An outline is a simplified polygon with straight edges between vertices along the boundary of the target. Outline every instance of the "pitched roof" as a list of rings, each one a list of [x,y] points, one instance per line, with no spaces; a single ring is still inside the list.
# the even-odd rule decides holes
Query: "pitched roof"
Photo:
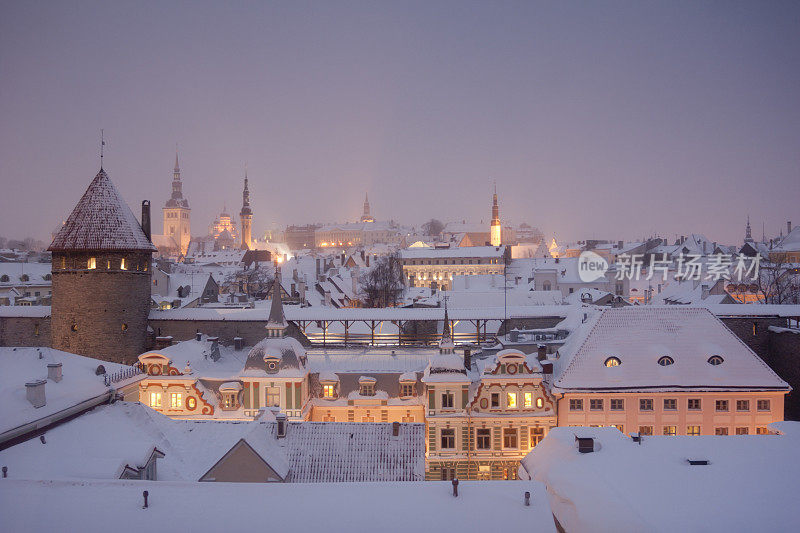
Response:
[[[762,360],[706,308],[684,306],[638,307],[606,309],[585,323],[580,331],[573,334],[575,338],[561,349],[563,371],[553,385],[560,390],[679,389],[753,389],[786,390],[790,387]],[[707,363],[712,354],[723,357],[723,364],[715,365]],[[675,363],[665,366],[658,365],[658,360],[663,356],[669,356]],[[621,361],[618,366],[607,367],[604,363],[610,357],[616,357]]]
[[[101,168],[55,237],[48,250],[53,251],[92,250],[130,250],[155,252],[156,248],[145,235],[138,221],[113,184],[105,171]]]

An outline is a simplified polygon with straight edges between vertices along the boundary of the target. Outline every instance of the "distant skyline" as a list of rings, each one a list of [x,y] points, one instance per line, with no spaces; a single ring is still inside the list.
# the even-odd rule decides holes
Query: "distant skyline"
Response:
[[[794,2],[358,2],[69,2],[37,3],[4,1],[0,7],[0,187],[4,200],[0,214],[0,236],[49,240],[51,231],[66,218],[99,168],[100,128],[107,134],[105,169],[137,216],[142,198],[153,202],[154,233],[161,233],[160,208],[169,196],[176,141],[195,236],[202,235],[225,204],[238,221],[245,165],[248,171],[256,237],[271,225],[356,221],[367,192],[375,218],[419,227],[429,219],[490,223],[492,186],[497,183],[502,223],[528,223],[560,241],[594,238],[616,240],[703,232],[711,241],[741,243],[749,213],[755,238],[785,230],[786,219],[800,225],[800,3]]]

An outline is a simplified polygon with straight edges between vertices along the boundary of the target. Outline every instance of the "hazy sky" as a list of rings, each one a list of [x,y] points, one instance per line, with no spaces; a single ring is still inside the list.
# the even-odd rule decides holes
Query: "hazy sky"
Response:
[[[497,183],[503,222],[529,222],[561,240],[584,238],[637,238],[643,235],[703,232],[712,240],[741,242],[748,212],[758,238],[764,221],[769,233],[777,233],[788,218],[800,225],[800,2],[405,2],[69,2],[1,1],[0,8],[0,236],[45,238],[68,214],[98,169],[99,130],[104,127],[108,143],[105,168],[135,212],[144,197],[156,207],[154,232],[161,232],[160,208],[169,195],[175,143],[179,143],[185,193],[192,207],[193,234],[202,234],[223,205],[238,214],[245,162],[249,167],[255,230],[278,224],[353,220],[359,216],[365,190],[369,192],[374,216],[418,225],[430,218],[489,222],[492,181]]]

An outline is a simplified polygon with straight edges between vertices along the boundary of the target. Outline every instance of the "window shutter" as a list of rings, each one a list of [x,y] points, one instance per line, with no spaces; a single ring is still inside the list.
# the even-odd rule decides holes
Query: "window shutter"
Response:
[[[299,409],[302,408],[302,383],[295,383],[295,409]]]
[[[435,391],[433,390],[429,390],[429,409],[433,410],[434,408],[435,410]]]
[[[430,426],[429,429],[429,451],[435,451],[436,449],[436,429],[434,426]]]
[[[243,404],[244,408],[248,409],[252,407],[250,403],[250,383],[245,383],[244,385],[243,396]]]
[[[471,433],[468,426],[462,426],[462,450],[469,451],[472,447],[471,437]]]
[[[463,387],[462,390],[462,396],[461,409],[465,409],[468,402],[468,387]]]
[[[286,409],[291,409],[293,408],[292,401],[292,385],[289,381],[286,384]]]

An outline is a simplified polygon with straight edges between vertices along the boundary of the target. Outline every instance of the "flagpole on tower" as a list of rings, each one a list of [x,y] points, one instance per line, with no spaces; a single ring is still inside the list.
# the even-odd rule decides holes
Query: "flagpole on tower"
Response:
[[[103,167],[104,147],[105,146],[104,135],[104,131],[105,130],[101,129],[101,139],[100,156],[101,169],[102,171]]]

